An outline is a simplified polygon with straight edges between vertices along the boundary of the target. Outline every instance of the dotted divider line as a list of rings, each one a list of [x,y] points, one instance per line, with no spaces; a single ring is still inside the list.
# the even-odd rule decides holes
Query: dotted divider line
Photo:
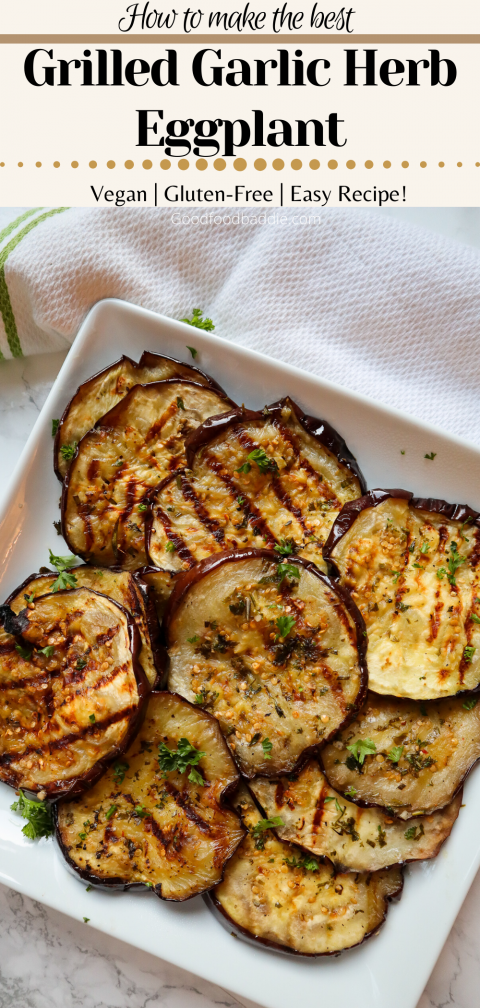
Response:
[[[280,171],[287,167],[297,171],[307,166],[298,157],[292,160],[287,166],[282,158],[275,158],[271,164],[273,170]],[[203,158],[198,158],[192,166],[188,159],[182,157],[177,163],[179,169],[184,171],[194,166],[198,171],[205,171],[209,166],[209,162]],[[108,170],[123,167],[130,170],[136,166],[133,160],[127,160],[123,164],[117,164],[114,160],[110,160],[105,163]],[[237,171],[244,171],[247,167],[247,162],[244,158],[238,157],[233,160],[233,168]],[[263,171],[269,166],[264,158],[257,158],[253,163],[254,170]],[[218,171],[222,171],[228,166],[224,158],[216,158],[213,162],[213,168]],[[308,167],[312,170],[318,170],[322,164],[316,158],[308,161]],[[159,165],[162,170],[167,170],[172,167],[172,163],[167,157],[160,161]],[[336,159],[330,159],[326,165],[331,171],[341,167]],[[351,170],[363,166],[352,160],[347,160],[345,164],[346,168]],[[152,160],[146,159],[141,163],[141,167],[147,171],[154,167]],[[367,160],[362,165],[366,168],[371,170],[374,166],[374,161]],[[386,160],[380,165],[387,170],[393,166],[391,161]],[[98,167],[98,161],[92,160],[88,162],[89,168],[94,169]],[[409,161],[403,160],[400,164],[405,170],[411,166]],[[74,169],[80,166],[79,161],[72,161],[69,166]],[[48,167],[38,160],[35,164],[36,168]],[[53,161],[53,168],[60,168],[62,164],[58,161]],[[427,167],[427,161],[420,161],[419,165],[422,169]],[[442,169],[446,166],[445,161],[440,161],[436,164]],[[16,167],[21,168],[25,167],[25,162],[19,161]],[[459,168],[464,167],[464,162],[458,161],[455,166]],[[6,167],[6,162],[0,161],[0,168]],[[480,167],[480,161],[475,161],[475,167]],[[435,167],[434,163],[429,167]]]

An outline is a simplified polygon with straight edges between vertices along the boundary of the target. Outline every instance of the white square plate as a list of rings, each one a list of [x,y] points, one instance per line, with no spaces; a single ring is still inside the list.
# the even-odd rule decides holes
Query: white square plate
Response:
[[[0,882],[76,918],[90,917],[89,924],[270,1008],[323,1004],[338,1008],[414,1008],[480,863],[480,840],[477,807],[480,803],[480,775],[474,771],[465,788],[465,805],[450,837],[436,860],[407,868],[402,900],[391,908],[381,934],[341,957],[307,960],[284,957],[237,941],[213,919],[200,897],[183,904],[164,904],[152,894],[85,892],[85,884],[68,873],[53,840],[30,842],[21,835],[22,820],[9,810],[14,792],[0,784]],[[218,380],[233,399],[255,409],[288,393],[308,412],[328,420],[342,434],[360,462],[369,487],[406,487],[417,495],[439,497],[480,508],[479,450],[463,441],[356,394],[212,335],[120,301],[106,300],[97,304],[86,318],[32,432],[18,464],[0,523],[0,599],[4,599],[26,576],[47,562],[49,546],[57,553],[60,545],[51,522],[58,517],[59,486],[52,469],[51,418],[61,416],[64,406],[80,383],[124,353],[138,360],[144,349],[162,352],[189,361],[188,343],[199,349],[195,363]],[[425,460],[425,453],[436,452],[434,461]]]

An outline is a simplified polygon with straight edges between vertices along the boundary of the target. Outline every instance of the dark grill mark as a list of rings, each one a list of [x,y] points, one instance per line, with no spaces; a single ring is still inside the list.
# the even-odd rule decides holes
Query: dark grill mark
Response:
[[[99,475],[100,465],[100,460],[97,458],[93,458],[90,462],[87,469],[87,478],[91,483]]]
[[[184,812],[187,818],[197,826],[201,832],[211,836],[213,831],[210,825],[204,821],[192,806],[189,801],[188,795],[180,793],[171,783],[167,783],[166,788],[176,803]]]
[[[304,470],[315,479],[319,496],[321,496],[326,500],[333,500],[340,510],[342,503],[331,488],[316,471],[308,460],[302,453],[300,447],[296,438],[292,432],[275,419],[273,425],[292,448],[296,457],[298,467]],[[346,471],[349,479],[351,475],[350,470]]]
[[[275,792],[275,804],[277,809],[282,809],[284,802],[284,794],[285,790],[284,785],[282,781],[278,781],[276,785]]]
[[[156,420],[145,436],[145,443],[147,444],[159,435],[163,427],[168,421],[168,420],[178,412],[178,408],[176,404],[176,399],[175,397],[167,407],[161,417]]]
[[[217,521],[209,515],[205,507],[196,494],[193,487],[183,475],[181,478],[181,489],[184,497],[192,506],[200,521],[218,543],[223,542],[225,537],[223,529]]]
[[[56,750],[65,748],[72,743],[80,740],[90,735],[99,734],[111,725],[116,723],[124,719],[129,719],[137,710],[136,706],[131,706],[122,710],[116,712],[101,722],[95,722],[95,724],[87,726],[77,733],[72,732],[62,738],[49,741],[41,746],[35,745],[27,746],[22,752],[12,753],[5,753],[0,756],[0,766],[4,766],[8,767],[12,762],[18,761],[34,753],[40,755],[45,753],[48,759],[48,754]]]
[[[182,538],[178,534],[173,531],[170,521],[165,512],[158,506],[155,508],[155,516],[162,524],[168,540],[173,543],[178,554],[181,560],[188,563],[189,567],[193,567],[196,562],[191,552]]]
[[[441,623],[441,614],[445,604],[440,600],[435,603],[434,610],[430,615],[430,632],[427,638],[427,642],[432,643],[438,635]],[[437,589],[435,593],[436,598],[439,599],[440,593],[440,589]]]
[[[284,490],[278,477],[276,477],[271,481],[272,488],[277,498],[280,502],[297,520],[306,535],[314,535],[313,531],[307,526],[301,511],[291,500],[287,492]]]
[[[254,534],[262,535],[266,541],[266,545],[271,549],[277,544],[276,540],[259,510],[229,475],[222,473],[223,467],[222,463],[213,456],[205,454],[202,458],[202,462],[214,471],[217,476],[225,485],[234,499],[240,496],[245,500],[242,509],[253,529],[259,530]]]

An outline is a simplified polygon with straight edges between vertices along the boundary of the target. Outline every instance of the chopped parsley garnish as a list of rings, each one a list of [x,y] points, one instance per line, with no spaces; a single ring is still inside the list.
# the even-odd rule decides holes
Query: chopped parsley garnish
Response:
[[[199,640],[199,636],[197,635],[195,635],[187,639],[187,642],[193,644],[198,642]]]
[[[262,740],[262,747],[265,759],[271,759],[271,753],[273,746],[271,742],[268,737],[267,737]]]
[[[148,504],[144,503],[139,503],[137,507],[138,511],[143,512],[147,510],[148,510]]]
[[[35,598],[35,594],[33,593],[29,595],[28,594],[24,594],[24,597],[27,603],[28,604],[29,604],[33,603]]]
[[[47,803],[28,799],[20,788],[19,793],[19,798],[10,806],[11,810],[19,813],[23,818],[27,819],[27,824],[23,827],[22,832],[26,837],[33,840],[38,838],[50,836],[53,832],[53,827],[52,816],[50,807]]]
[[[201,785],[205,785],[205,781],[200,773],[194,768],[207,753],[198,750],[185,738],[181,738],[178,742],[176,751],[170,750],[163,742],[158,745],[159,753],[158,757],[160,768],[164,777],[171,772],[184,773],[188,767],[192,767],[188,776],[188,780]]]
[[[60,421],[57,417],[57,419],[52,419],[51,424],[51,432],[53,438],[56,434],[59,426]]]
[[[404,749],[403,745],[393,746],[387,755],[387,759],[394,763],[398,763],[403,753]]]
[[[198,353],[197,349],[193,347],[187,345],[187,348],[190,352],[193,359],[195,359]]]
[[[171,552],[175,551],[175,546],[173,542],[169,541],[167,541],[165,548],[167,552]]]
[[[108,820],[110,820],[118,809],[118,807],[116,804],[112,804],[106,813],[105,818]]]
[[[445,568],[441,566],[436,572],[436,576],[439,580],[443,580],[446,574],[447,573]]]
[[[89,714],[89,720],[93,725],[96,721],[96,719],[95,714],[91,714],[90,716]]]
[[[454,586],[456,585],[456,578],[455,576],[457,568],[463,564],[466,558],[458,554],[458,549],[456,541],[452,541],[450,545],[450,553],[448,561],[447,560],[448,570],[447,577],[450,584]]]
[[[213,331],[216,327],[210,318],[203,319],[203,310],[194,307],[191,319],[185,318],[180,319],[180,321],[202,330],[207,331]],[[187,346],[191,353],[193,358],[195,358],[198,351],[191,347]]]
[[[272,828],[279,827],[284,825],[283,821],[280,816],[269,819],[262,819],[257,822],[250,832],[254,836],[256,849],[260,850],[264,850],[265,841],[264,832]]]
[[[86,666],[88,662],[86,658],[79,657],[77,659],[75,667],[77,671],[82,671]]]
[[[462,706],[465,710],[469,711],[473,709],[477,705],[478,701],[478,697],[474,697],[469,699],[464,702]]]
[[[300,576],[300,571],[296,564],[284,563],[280,563],[277,567],[277,575],[279,579],[280,583],[286,577],[295,578],[293,579],[299,580]]]
[[[405,831],[404,835],[406,839],[411,840],[418,841],[424,834],[424,829],[423,824],[418,825],[420,826],[416,825],[410,827]]]
[[[400,602],[398,606],[398,610],[401,612],[404,612],[410,609],[411,607],[412,606]]]
[[[52,644],[41,649],[38,649],[38,653],[41,654],[45,655],[45,657],[49,658],[53,656],[55,649],[55,648]]]
[[[475,646],[465,646],[463,653],[463,657],[466,663],[470,663],[476,650]]]
[[[470,616],[470,619],[474,622],[478,624],[480,624],[480,619],[477,615],[472,613]]]
[[[347,750],[351,752],[355,760],[361,765],[363,765],[366,756],[376,752],[376,745],[371,739],[358,739],[351,744],[346,746]]]
[[[279,543],[274,548],[274,550],[283,556],[288,556],[293,554],[296,550],[296,545],[293,539],[288,539],[282,538]]]
[[[125,761],[119,760],[114,763],[113,772],[114,780],[116,784],[122,784],[124,780],[126,772],[129,768],[129,764]]]
[[[249,453],[247,457],[247,461],[235,471],[238,472],[249,473],[252,467],[250,463],[255,463],[258,467],[261,473],[272,471],[276,472],[278,470],[278,466],[275,460],[270,458],[266,453],[263,448],[258,448]]]
[[[400,571],[393,571],[393,569],[390,573],[392,574],[393,578],[394,584],[396,584],[402,572]]]
[[[134,808],[134,815],[141,819],[145,818],[149,813],[148,809],[143,805],[139,805]]]
[[[345,793],[345,797],[350,798],[354,798],[357,793],[357,789],[350,785],[346,790]],[[327,800],[333,800],[331,799],[324,799]]]
[[[64,460],[68,461],[72,460],[75,454],[77,446],[77,442],[72,442],[72,444],[65,444],[60,448],[60,452]]]
[[[83,919],[84,922],[87,923],[90,921],[90,918],[84,916]]]
[[[276,639],[281,638],[283,639],[288,636],[288,635],[295,625],[295,618],[292,616],[281,616],[276,619],[276,625],[278,632]]]
[[[377,841],[380,847],[386,846],[387,842],[386,837],[386,831],[382,829],[381,824],[378,824],[377,828],[378,834],[378,836]]]
[[[185,410],[185,407],[183,401],[181,397],[177,397],[176,402],[178,408],[182,410]]]
[[[75,566],[78,562],[76,557],[71,555],[65,556],[56,556],[49,548],[49,563],[55,567],[58,572],[58,576],[51,588],[52,592],[69,588],[75,588],[77,585],[77,578],[73,573],[69,572],[69,568]]]
[[[425,454],[424,457],[425,458],[429,460],[433,460],[436,456],[438,454],[434,452],[430,452]]]
[[[420,551],[423,555],[428,554],[428,553],[430,546],[429,542],[427,541],[422,544]]]
[[[32,655],[32,648],[24,647],[20,645],[15,645],[15,649],[24,660],[29,660]]]
[[[319,863],[312,857],[305,853],[301,855],[298,859],[293,856],[290,858],[284,858],[284,863],[293,868],[302,868],[305,870],[314,872],[319,870]]]

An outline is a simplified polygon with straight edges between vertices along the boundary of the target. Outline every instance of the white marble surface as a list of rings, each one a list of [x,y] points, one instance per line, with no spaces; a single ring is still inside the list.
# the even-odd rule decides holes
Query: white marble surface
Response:
[[[215,1006],[256,1008],[249,1002],[117,940],[101,934],[0,885],[0,1008],[161,1008],[211,1008]],[[64,358],[63,352],[0,364],[0,502],[16,461]],[[424,993],[417,1008],[478,1008],[480,986],[480,877],[479,873],[458,917]],[[480,209],[449,208],[445,210],[400,208],[393,215],[438,231],[456,240],[480,247]],[[339,1000],[333,1008],[348,1008]]]

